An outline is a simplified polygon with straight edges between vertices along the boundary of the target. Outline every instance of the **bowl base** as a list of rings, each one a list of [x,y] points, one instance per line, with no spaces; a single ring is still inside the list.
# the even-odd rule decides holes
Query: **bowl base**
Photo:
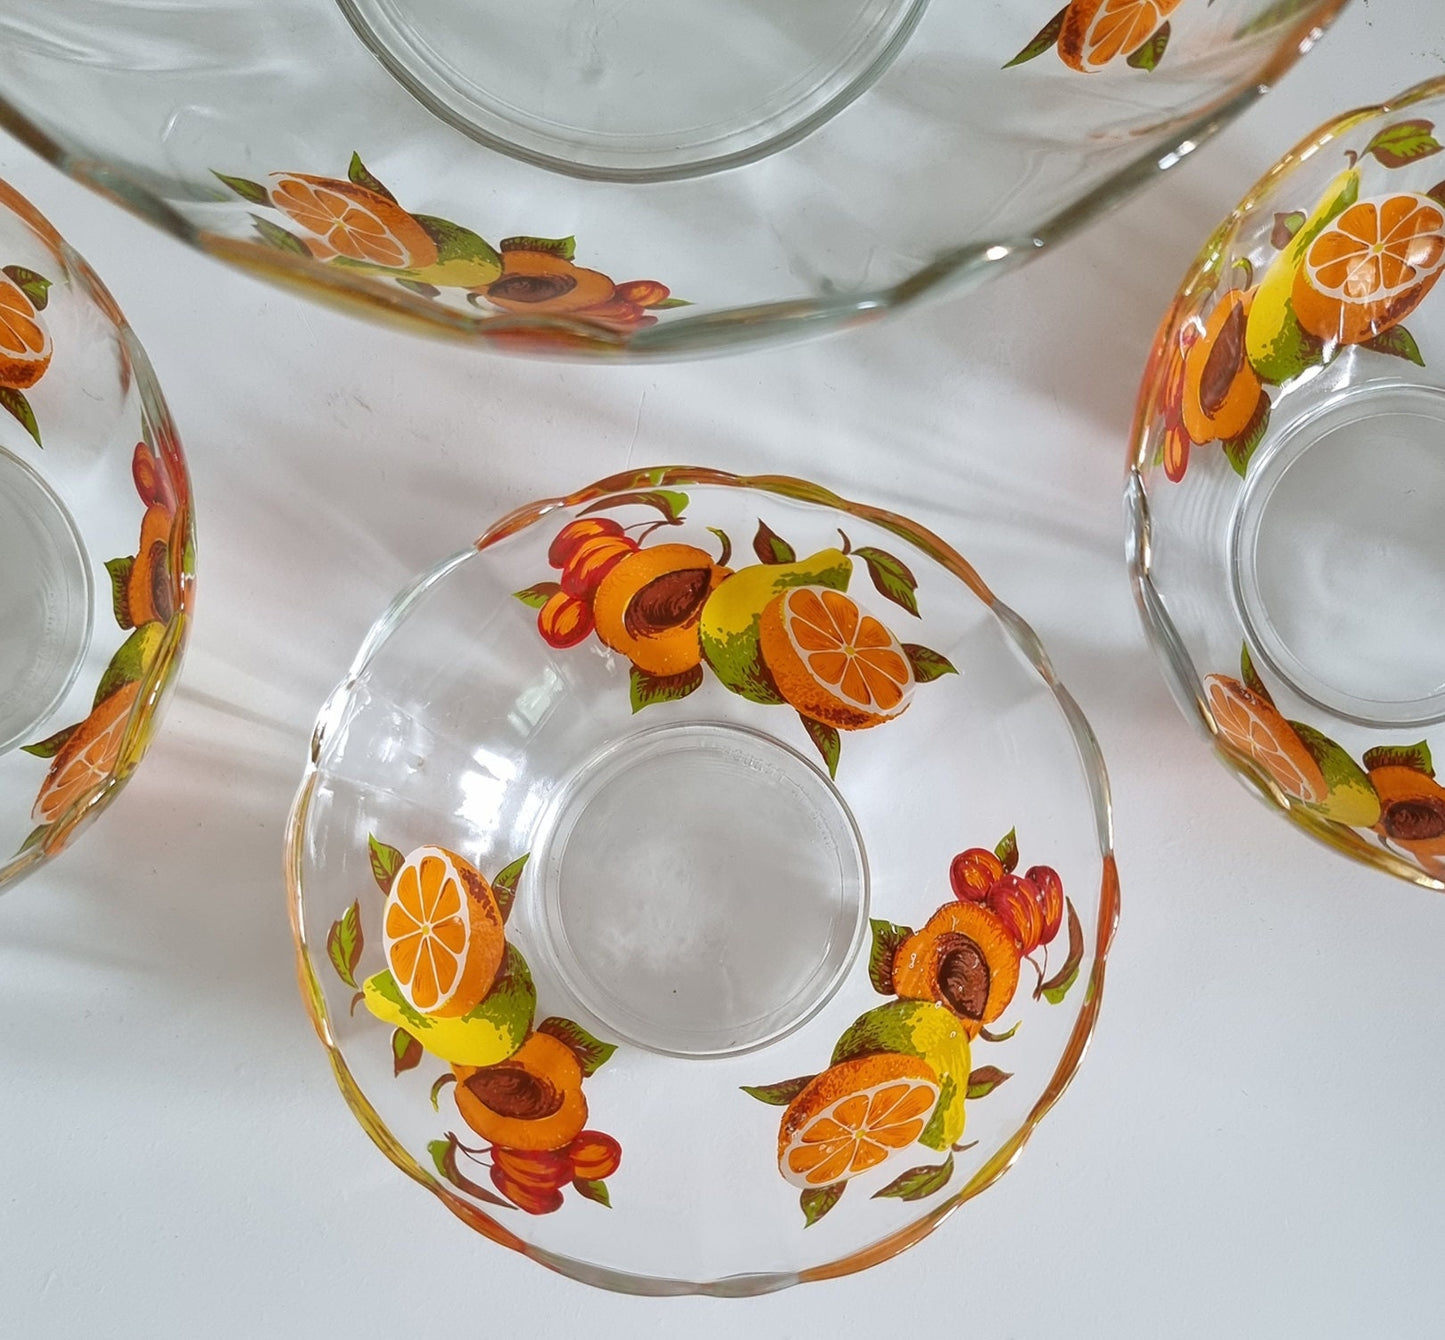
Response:
[[[800,1025],[827,1001],[855,959],[866,926],[868,869],[851,813],[830,781],[798,753],[758,732],[730,725],[688,722],[641,731],[613,744],[583,764],[553,799],[535,855],[542,871],[541,894],[526,914],[536,943],[574,998],[615,1036],[654,1051],[693,1057],[728,1055],[765,1046]]]
[[[1230,548],[1235,594],[1253,649],[1306,699],[1357,722],[1391,728],[1445,720],[1445,534],[1436,500],[1445,494],[1445,391],[1391,382],[1360,386],[1326,400],[1260,447],[1236,513]]]
[[[693,175],[754,160],[797,140],[833,116],[874,81],[906,42],[927,0],[778,0],[762,8],[748,0],[630,0],[629,4],[600,6],[568,0],[536,0],[521,7],[509,0],[338,0],[349,21],[396,78],[427,107],[466,133],[504,152],[569,174],[600,179],[657,180]]]
[[[92,592],[87,556],[76,525],[64,505],[35,471],[17,457],[0,448],[0,753],[19,743],[37,743],[33,736],[70,688],[88,647],[91,633]]]

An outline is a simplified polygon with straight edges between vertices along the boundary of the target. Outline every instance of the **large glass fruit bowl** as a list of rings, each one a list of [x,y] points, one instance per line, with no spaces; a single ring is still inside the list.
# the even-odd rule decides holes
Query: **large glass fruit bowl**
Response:
[[[783,0],[761,9],[745,0],[639,0],[603,8],[544,0],[180,0],[160,6],[135,0],[0,0],[0,120],[60,166],[196,246],[280,281],[395,319],[505,348],[670,357],[839,327],[984,278],[1029,257],[1186,152],[1247,104],[1306,48],[1345,0],[1072,0],[1050,18],[1053,0]]]
[[[320,717],[291,824],[288,869],[303,993],[348,1104],[384,1153],[478,1232],[570,1276],[631,1293],[755,1294],[864,1268],[917,1241],[1002,1175],[1074,1074],[1095,1024],[1118,903],[1106,780],[1094,737],[1028,628],[943,541],[906,520],[785,477],[745,479],[703,469],[642,470],[515,513],[411,584],[381,617]]]

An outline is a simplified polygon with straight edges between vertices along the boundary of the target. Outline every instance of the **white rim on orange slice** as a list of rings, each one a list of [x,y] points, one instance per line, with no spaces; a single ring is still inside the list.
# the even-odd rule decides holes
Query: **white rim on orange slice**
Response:
[[[502,918],[489,885],[469,863],[443,848],[427,846],[411,851],[393,879],[383,912],[383,953],[399,991],[419,1014],[446,1017],[464,1016],[483,1002],[495,979],[505,948]]]
[[[322,240],[333,255],[390,269],[421,269],[433,264],[439,259],[436,244],[416,220],[392,200],[352,183],[298,174],[276,174],[271,196],[273,204],[306,230]]]
[[[1285,793],[1309,804],[1321,804],[1328,796],[1328,787],[1322,771],[1297,734],[1275,708],[1243,684],[1227,676],[1211,675],[1204,680],[1211,713],[1220,735],[1239,751],[1251,758],[1265,770]]]
[[[761,655],[781,696],[803,715],[841,729],[863,729],[898,716],[908,707],[916,683],[913,668],[899,640],[881,622],[866,613],[847,595],[823,586],[803,586],[780,593],[764,609],[758,626]]]
[[[780,1127],[779,1164],[783,1177],[797,1187],[812,1188],[828,1186],[878,1166],[892,1154],[914,1143],[921,1136],[941,1091],[933,1069],[919,1058],[893,1053],[883,1053],[841,1062],[815,1078],[795,1097],[785,1113]]]
[[[1320,338],[1349,344],[1363,342],[1395,326],[1417,306],[1445,269],[1445,207],[1431,198],[1408,191],[1363,199],[1343,211],[1308,247],[1291,298],[1301,327]]]
[[[22,390],[37,383],[48,368],[52,355],[51,338],[27,295],[8,275],[0,275],[0,385]]]

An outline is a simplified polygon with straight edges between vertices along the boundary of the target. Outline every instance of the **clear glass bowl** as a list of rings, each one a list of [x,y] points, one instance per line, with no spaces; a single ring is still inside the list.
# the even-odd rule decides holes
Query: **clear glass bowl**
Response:
[[[745,0],[650,0],[602,9],[544,0],[184,0],[159,7],[130,0],[0,0],[0,121],[57,164],[195,246],[268,276],[383,317],[504,348],[614,357],[676,356],[852,325],[942,289],[968,287],[1031,256],[1184,155],[1252,100],[1302,53],[1345,0],[1073,0],[1050,19],[1051,0],[780,0],[762,10]]]
[[[189,483],[180,446],[147,358],[112,299],[86,264],[27,201],[0,182],[0,676],[0,891],[59,851],[106,806],[141,760],[180,662],[192,597],[193,533]]]
[[[1003,1173],[1075,1072],[1095,1022],[1118,902],[1106,779],[1094,737],[1028,628],[945,542],[903,519],[785,477],[745,479],[697,468],[638,471],[516,512],[414,582],[380,619],[320,716],[289,831],[288,874],[303,993],[348,1104],[386,1155],[480,1233],[570,1276],[630,1293],[755,1294],[864,1268],[915,1242]]]
[[[1329,122],[1272,168],[1207,242],[1164,321],[1142,385],[1127,492],[1130,563],[1147,630],[1180,705],[1207,729],[1221,759],[1298,825],[1344,852],[1423,885],[1445,889],[1445,790],[1436,780],[1430,744],[1445,748],[1445,546],[1445,300],[1431,292],[1445,269],[1445,155],[1435,129],[1445,117],[1445,79]]]

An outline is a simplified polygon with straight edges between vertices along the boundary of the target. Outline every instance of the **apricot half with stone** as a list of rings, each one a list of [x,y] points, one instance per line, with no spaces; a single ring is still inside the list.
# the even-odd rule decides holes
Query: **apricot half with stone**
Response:
[[[642,671],[659,676],[677,675],[693,669],[701,662],[700,615],[709,595],[731,572],[715,564],[705,551],[686,544],[662,544],[637,550],[611,569],[595,593],[593,608],[597,634],[606,645],[624,654]]]
[[[1012,935],[997,915],[979,903],[955,901],[940,908],[921,929],[905,940],[896,953],[891,977],[898,996],[910,999],[938,1001],[961,1019],[970,1038],[977,1035],[981,1027],[1000,1017],[1012,999],[1018,984],[1020,955]]]
[[[534,1033],[508,1060],[481,1069],[454,1064],[456,1105],[467,1126],[495,1145],[522,1151],[545,1151],[565,1148],[584,1127],[588,1116],[580,1065],[573,1050],[550,1034]]]
[[[1186,352],[1181,410],[1184,428],[1195,443],[1232,439],[1243,433],[1257,413],[1263,387],[1246,354],[1246,329],[1254,295],[1252,291],[1231,291],[1224,296],[1209,317],[1202,336]]]
[[[1426,773],[1411,767],[1391,765],[1372,769],[1368,776],[1380,800],[1381,812],[1375,828],[1380,834],[1422,860],[1445,858],[1445,789]]]

